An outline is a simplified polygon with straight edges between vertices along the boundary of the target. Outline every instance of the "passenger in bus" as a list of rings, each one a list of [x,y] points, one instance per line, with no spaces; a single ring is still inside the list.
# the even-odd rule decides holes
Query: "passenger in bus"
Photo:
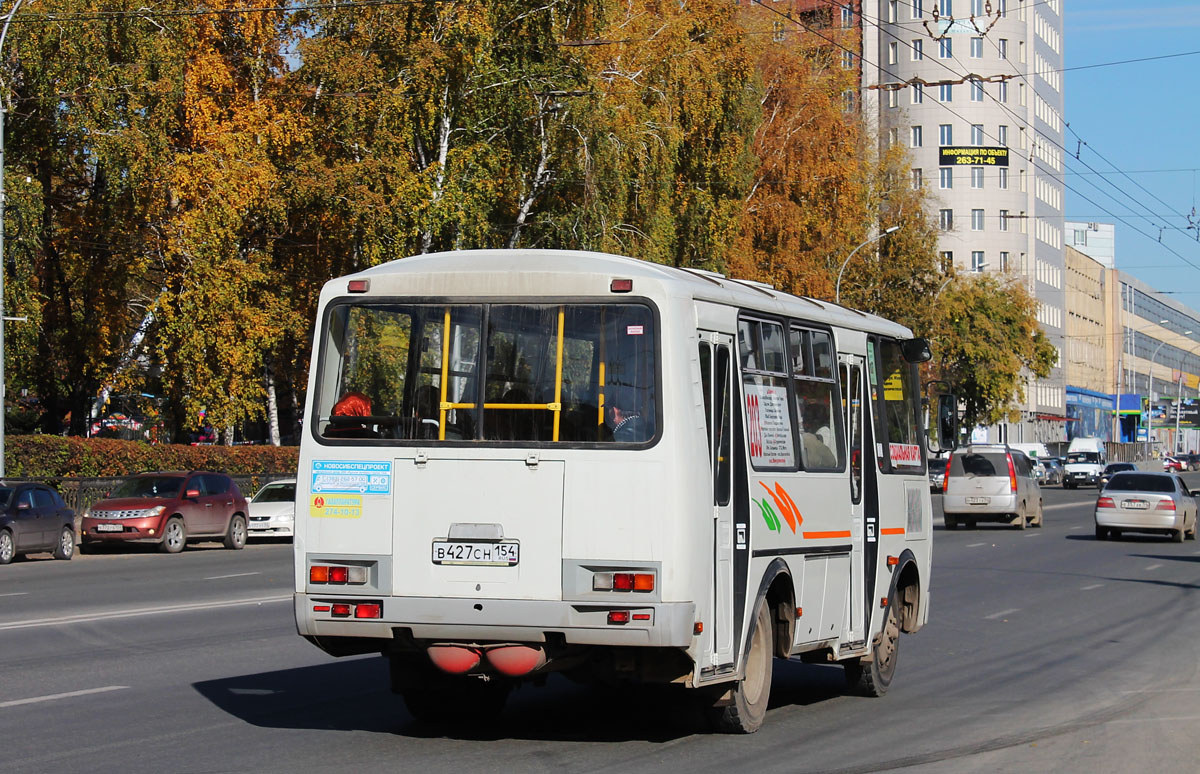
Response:
[[[416,421],[412,437],[428,439],[438,438],[440,423],[440,409],[439,405],[440,393],[439,388],[434,385],[423,385],[416,390],[415,401]]]
[[[802,435],[804,450],[805,466],[811,468],[838,468],[837,454],[833,451],[834,441],[833,434],[829,424],[829,408],[819,401],[807,401],[804,406],[802,417],[803,430]]]
[[[331,421],[324,434],[327,437],[360,438],[368,438],[379,437],[377,433],[363,421],[350,421],[334,418],[353,417],[372,417],[372,403],[370,398],[361,392],[357,391],[348,391],[334,406],[331,412]]]
[[[636,406],[631,389],[615,389],[611,391],[606,408],[606,423],[612,431],[613,440],[617,442],[632,443],[643,442],[649,439],[649,426]]]

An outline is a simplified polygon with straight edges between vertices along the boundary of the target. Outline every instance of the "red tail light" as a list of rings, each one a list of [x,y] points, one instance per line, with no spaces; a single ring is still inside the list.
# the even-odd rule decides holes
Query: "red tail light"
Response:
[[[354,617],[358,619],[378,619],[382,617],[382,607],[380,603],[360,603],[355,606],[354,613]]]
[[[1176,505],[1173,500],[1167,499],[1159,502],[1156,507],[1156,510],[1176,512]]]
[[[353,610],[353,606],[346,603],[336,603],[331,605],[331,615],[337,617],[349,617]]]
[[[634,586],[634,575],[631,573],[613,573],[613,589],[620,591],[631,591]]]
[[[349,568],[344,566],[333,566],[329,568],[329,583],[347,583],[349,575]]]
[[[1110,497],[1105,496],[1098,499],[1096,507],[1099,508],[1116,508],[1114,500]]]
[[[943,478],[943,495],[948,491],[948,485],[950,477],[951,462],[951,458],[947,458],[946,466]]]
[[[1010,485],[1010,492],[1016,493],[1018,488],[1017,483],[1017,479],[1014,462],[1013,462],[1011,454],[1006,455],[1008,466],[1008,470]]]
[[[614,610],[609,612],[607,618],[608,624],[627,624],[630,620],[630,611],[618,611]]]

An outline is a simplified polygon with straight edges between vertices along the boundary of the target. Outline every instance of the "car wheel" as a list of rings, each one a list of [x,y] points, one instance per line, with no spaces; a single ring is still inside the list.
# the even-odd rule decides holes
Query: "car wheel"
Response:
[[[245,519],[241,514],[235,514],[231,519],[229,525],[224,541],[224,545],[227,549],[240,550],[245,546],[247,538],[247,529]]]
[[[176,517],[170,519],[164,528],[162,541],[159,548],[163,552],[172,554],[181,552],[184,548],[186,544],[186,530],[182,520]]]
[[[957,528],[959,522],[957,518],[949,515],[944,515],[944,524],[945,528],[949,530],[953,530]]]
[[[1098,540],[1103,540],[1107,539],[1109,532],[1106,528],[1096,525],[1095,530],[1095,538]]]
[[[1015,524],[1019,530],[1025,530],[1027,527],[1027,519],[1025,506],[1023,503],[1019,508],[1018,512],[1016,516]]]
[[[872,649],[872,660],[866,664],[856,659],[845,663],[846,677],[859,692],[868,696],[879,697],[886,693],[894,676],[897,664],[900,629],[899,620],[894,599],[890,599],[885,614],[884,624],[879,639]]]
[[[1039,500],[1038,506],[1037,515],[1032,524],[1033,527],[1038,528],[1042,528],[1044,519],[1044,503]]]
[[[728,733],[752,733],[758,730],[764,721],[771,688],[774,655],[772,650],[773,630],[769,608],[764,599],[759,606],[743,676],[734,685],[732,703],[727,706],[714,707],[712,717],[716,730]]]
[[[0,530],[0,565],[7,565],[12,561],[15,555],[15,547],[11,533],[6,530]]]
[[[64,560],[69,560],[73,557],[75,550],[75,534],[73,528],[69,527],[64,527],[54,548],[53,555],[55,559]]]
[[[1170,537],[1173,543],[1184,543],[1184,531],[1182,528],[1177,530],[1173,530]]]

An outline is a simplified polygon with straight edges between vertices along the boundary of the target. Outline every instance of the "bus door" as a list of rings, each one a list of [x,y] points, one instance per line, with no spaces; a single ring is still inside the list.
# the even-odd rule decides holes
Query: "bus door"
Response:
[[[852,527],[852,540],[849,619],[843,642],[856,643],[865,641],[866,625],[865,605],[867,600],[863,585],[865,577],[864,556],[868,535],[864,527],[863,484],[863,450],[864,386],[864,360],[863,356],[841,354],[839,358],[839,378],[845,416],[845,426],[848,438],[850,483],[850,519]]]
[[[733,387],[733,337],[728,334],[700,331],[698,335],[701,378],[704,395],[711,486],[713,565],[713,582],[710,590],[712,619],[708,624],[711,628],[712,666],[731,664],[735,661],[734,646],[734,520],[731,485],[733,414],[736,405]]]

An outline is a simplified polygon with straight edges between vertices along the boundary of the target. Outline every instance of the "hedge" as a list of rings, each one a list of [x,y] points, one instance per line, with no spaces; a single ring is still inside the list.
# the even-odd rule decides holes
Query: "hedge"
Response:
[[[123,476],[147,471],[203,469],[226,472],[234,476],[266,473],[295,474],[298,462],[298,447],[251,446],[198,446],[167,444],[153,445],[139,441],[42,435],[10,436],[6,438],[5,471],[9,477],[90,477]]]

